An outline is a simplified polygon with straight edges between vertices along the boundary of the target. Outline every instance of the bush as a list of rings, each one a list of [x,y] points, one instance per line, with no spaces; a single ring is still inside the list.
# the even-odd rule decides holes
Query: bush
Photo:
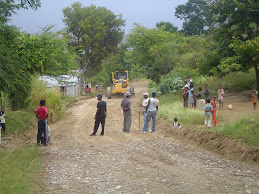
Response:
[[[51,122],[55,122],[57,121],[64,116],[65,113],[64,106],[61,100],[61,95],[58,87],[55,91],[55,89],[49,89],[45,86],[44,82],[39,81],[36,79],[34,79],[32,83],[32,88],[30,96],[27,99],[28,105],[28,109],[29,111],[33,111],[34,110],[40,106],[39,102],[43,99],[46,100],[46,106],[48,110],[49,114],[49,119],[47,119]]]
[[[239,92],[243,90],[248,90],[252,89],[256,82],[256,79],[255,72],[252,68],[248,73],[240,72],[233,72],[221,77],[212,76],[210,77],[202,76],[195,78],[194,79],[195,87],[197,88],[200,86],[204,88],[204,84],[208,84],[208,88],[215,91],[216,92],[219,86],[219,85],[223,85],[223,89],[226,91],[231,92]]]

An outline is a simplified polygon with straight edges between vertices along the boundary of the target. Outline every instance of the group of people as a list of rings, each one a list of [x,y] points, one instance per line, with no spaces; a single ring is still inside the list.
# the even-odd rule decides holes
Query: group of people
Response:
[[[187,76],[188,81],[184,81],[184,91],[183,95],[184,103],[183,102],[185,109],[189,105],[195,108],[197,107],[201,107],[203,94],[204,94],[205,104],[202,109],[205,111],[205,126],[211,127],[212,121],[213,119],[213,124],[216,125],[216,105],[217,107],[216,99],[218,99],[219,106],[222,110],[223,106],[224,91],[221,84],[217,92],[218,98],[214,96],[210,98],[210,93],[208,89],[208,85],[205,83],[205,88],[203,92],[201,87],[199,87],[199,91],[196,95],[194,92],[194,86],[193,82],[190,78],[190,76]],[[159,100],[156,98],[156,94],[157,93],[153,92],[150,99],[149,97],[149,93],[145,92],[143,95],[143,103],[141,104],[144,123],[141,133],[147,133],[149,130],[149,123],[152,118],[152,126],[151,133],[156,133],[156,118],[159,104]],[[35,110],[36,117],[39,119],[38,124],[37,144],[41,143],[45,145],[50,145],[50,130],[47,123],[48,113],[45,100],[40,100],[40,107]],[[107,107],[106,102],[102,100],[102,95],[98,93],[97,98],[98,101],[97,106],[97,110],[94,118],[95,121],[94,129],[90,136],[95,136],[101,123],[102,127],[101,135],[104,135],[105,120],[107,115]],[[131,104],[130,98],[131,94],[128,92],[126,92],[125,97],[121,103],[121,108],[123,111],[123,115],[124,119],[123,124],[123,132],[130,133],[130,129],[132,121],[132,117]],[[7,117],[2,110],[0,113],[0,125],[3,130],[5,135],[5,118],[12,119]],[[253,110],[256,110],[258,92],[255,87],[252,91],[252,102],[254,105]],[[173,127],[178,129],[182,127],[181,126],[176,117],[174,120]]]
[[[155,98],[157,93],[153,92],[151,98],[147,97],[150,95],[146,92],[142,95],[144,96],[143,104],[139,105],[143,108],[143,113],[144,123],[143,130],[142,128],[141,133],[147,133],[149,130],[149,123],[152,118],[152,126],[151,133],[155,133],[156,131],[156,117],[159,104],[159,100]],[[104,135],[105,120],[107,115],[107,109],[106,102],[102,100],[102,95],[100,94],[96,96],[98,101],[97,106],[97,110],[94,118],[95,122],[94,129],[90,136],[95,136],[98,130],[100,124],[102,124],[102,128],[101,135]],[[132,95],[128,92],[125,93],[125,97],[122,101],[121,104],[121,108],[123,112],[123,116],[124,118],[123,122],[122,131],[126,133],[130,133],[130,129],[132,121],[132,114],[130,96]]]
[[[210,97],[210,93],[207,84],[204,85],[204,90],[202,93],[202,89],[203,88],[199,87],[199,92],[195,95],[194,89],[194,85],[192,80],[189,75],[188,77],[187,75],[187,81],[184,82],[184,87],[181,89],[184,89],[183,98],[184,103],[183,103],[185,108],[189,107],[187,106],[189,105],[195,108],[198,107],[199,109],[202,105],[203,98],[204,100],[205,98],[205,106],[204,104],[203,109],[205,112],[205,126],[211,127],[211,122],[213,118],[213,124],[216,125],[216,108],[217,102],[216,104],[216,99],[218,99],[220,109],[221,108],[223,108],[224,89],[223,89],[222,85],[220,85],[218,91],[217,90],[218,98],[215,96]]]

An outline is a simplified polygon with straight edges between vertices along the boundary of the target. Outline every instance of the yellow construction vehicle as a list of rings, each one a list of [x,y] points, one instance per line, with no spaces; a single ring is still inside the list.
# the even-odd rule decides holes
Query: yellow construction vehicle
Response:
[[[131,96],[135,96],[134,89],[134,87],[133,86],[129,87],[129,75],[128,70],[124,71],[120,71],[112,72],[112,76],[113,86],[112,88],[110,87],[107,88],[107,95],[108,99],[111,99],[112,95],[125,94],[126,92],[130,92],[131,94]]]

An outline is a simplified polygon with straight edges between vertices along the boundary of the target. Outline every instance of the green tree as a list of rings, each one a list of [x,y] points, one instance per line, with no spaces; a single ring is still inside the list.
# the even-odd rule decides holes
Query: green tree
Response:
[[[174,26],[172,23],[168,22],[160,22],[156,24],[156,27],[159,28],[163,27],[164,30],[169,32],[174,33],[178,31],[178,27]]]
[[[240,1],[234,0],[223,1],[215,0],[211,5],[211,9],[216,16],[216,26],[219,26],[215,30],[214,37],[218,47],[217,52],[222,58],[218,67],[222,73],[228,73],[234,71],[242,71],[247,72],[250,68],[254,68],[256,73],[257,87],[259,90],[259,51],[258,53],[259,45],[259,19],[258,14],[259,6],[259,2],[254,0],[244,0]]]
[[[182,19],[180,20],[184,20],[183,26],[183,30],[182,31],[188,36],[196,35],[200,35],[206,33],[210,27],[211,27],[213,22],[212,15],[210,12],[209,7],[206,0],[190,0],[184,5],[178,5],[175,10],[175,15],[176,17]]]
[[[177,66],[179,65],[183,66],[184,65],[189,66],[192,68],[196,68],[197,59],[200,55],[202,48],[201,42],[203,39],[203,37],[186,37],[181,33],[172,33],[165,31],[161,28],[157,29],[150,29],[143,27],[137,24],[128,39],[129,44],[133,49],[132,55],[132,59],[137,65],[145,74],[146,76],[156,82],[159,82],[161,76],[165,75]]]
[[[80,91],[82,91],[83,84],[84,78],[90,66],[98,72],[101,70],[101,61],[108,56],[113,53],[117,51],[118,45],[121,41],[124,33],[121,28],[125,25],[125,21],[123,20],[121,15],[116,15],[109,10],[103,7],[97,7],[93,5],[86,7],[82,7],[82,3],[75,3],[68,7],[63,9],[64,21],[67,27],[67,32],[72,35],[73,39],[72,45],[76,48],[78,55],[78,65],[80,73]]]
[[[5,22],[7,21],[9,17],[11,17],[13,13],[17,13],[15,11],[21,8],[26,9],[27,9],[31,8],[35,10],[39,7],[40,7],[40,0],[21,0],[17,2],[18,1],[12,0],[1,0],[0,3],[0,22]]]

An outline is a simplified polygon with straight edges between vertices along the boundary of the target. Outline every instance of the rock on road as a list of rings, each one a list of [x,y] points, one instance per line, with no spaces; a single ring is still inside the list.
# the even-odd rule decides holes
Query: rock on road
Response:
[[[258,167],[247,164],[229,160],[213,154],[192,145],[188,145],[180,141],[170,138],[165,138],[158,128],[156,134],[140,134],[138,121],[139,117],[138,113],[139,109],[138,105],[142,97],[142,92],[147,91],[148,81],[134,83],[135,89],[136,97],[131,99],[133,107],[133,123],[131,129],[131,133],[122,133],[122,124],[123,118],[120,104],[122,99],[118,98],[109,100],[104,98],[108,106],[108,115],[106,121],[105,135],[100,137],[100,128],[96,136],[90,137],[94,124],[94,116],[96,109],[97,100],[94,98],[77,102],[74,106],[68,109],[68,117],[51,126],[52,132],[52,145],[44,148],[45,175],[46,193],[156,193],[259,193],[259,171]],[[140,125],[143,126],[142,120]]]

